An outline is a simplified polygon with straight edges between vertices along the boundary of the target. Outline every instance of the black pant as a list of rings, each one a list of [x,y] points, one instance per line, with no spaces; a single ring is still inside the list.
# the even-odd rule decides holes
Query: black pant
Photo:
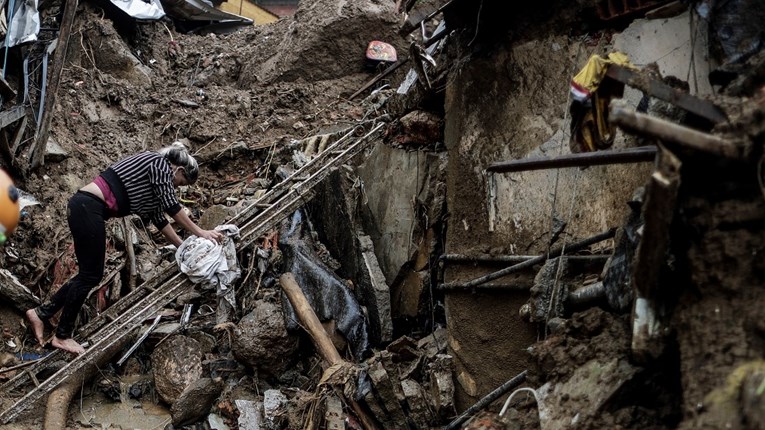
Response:
[[[106,204],[94,195],[86,192],[78,191],[69,201],[67,213],[68,224],[74,240],[75,253],[79,267],[79,273],[66,283],[51,297],[50,301],[37,308],[36,312],[41,319],[46,320],[51,317],[63,307],[63,311],[57,328],[56,335],[59,339],[67,339],[72,337],[77,316],[85,301],[89,292],[93,287],[97,286],[103,277],[104,271],[106,247],[105,220],[108,218]]]

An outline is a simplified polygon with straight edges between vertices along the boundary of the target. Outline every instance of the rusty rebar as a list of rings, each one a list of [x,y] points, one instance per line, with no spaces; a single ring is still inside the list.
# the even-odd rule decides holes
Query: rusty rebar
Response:
[[[498,278],[532,267],[545,261],[550,258],[554,258],[560,256],[564,252],[576,252],[595,244],[614,237],[617,228],[611,228],[611,229],[589,238],[570,244],[555,249],[551,251],[520,263],[463,283],[456,282],[450,283],[445,283],[438,286],[438,290],[463,290],[472,288]]]

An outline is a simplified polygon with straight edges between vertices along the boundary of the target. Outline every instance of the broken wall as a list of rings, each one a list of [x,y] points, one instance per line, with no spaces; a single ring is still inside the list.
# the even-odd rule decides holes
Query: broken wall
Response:
[[[475,56],[452,76],[446,90],[446,143],[450,159],[447,182],[450,219],[446,252],[452,254],[539,254],[547,251],[553,227],[564,227],[556,245],[583,239],[620,224],[628,212],[627,202],[635,189],[644,184],[652,169],[651,163],[563,169],[495,175],[496,188],[489,199],[489,178],[483,170],[492,162],[535,156],[553,156],[570,153],[568,145],[569,80],[593,53],[605,54],[615,47],[625,50],[639,65],[657,61],[662,74],[687,79],[689,75],[706,76],[703,51],[706,38],[695,27],[691,38],[688,14],[653,22],[640,20],[610,40],[607,33],[597,33],[586,39],[551,36],[497,49],[489,55]],[[479,293],[448,291],[445,299],[451,351],[454,355],[458,375],[457,402],[463,409],[527,367],[524,349],[536,341],[536,329],[518,318],[519,307],[528,299],[528,293],[495,289]],[[498,269],[487,267],[460,267],[453,265],[446,268],[445,282],[466,281]],[[691,79],[692,92],[707,93],[710,87],[700,79]],[[622,138],[616,140],[615,149],[634,144]],[[641,94],[627,95],[636,104]],[[662,42],[642,44],[648,37]]]

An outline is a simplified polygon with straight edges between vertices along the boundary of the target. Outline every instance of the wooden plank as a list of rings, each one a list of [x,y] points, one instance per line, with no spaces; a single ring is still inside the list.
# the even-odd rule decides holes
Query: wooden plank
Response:
[[[657,150],[655,146],[644,146],[644,147],[569,154],[553,157],[532,157],[507,161],[494,162],[487,167],[487,172],[502,173],[571,167],[584,167],[588,166],[631,163],[649,162],[654,160]]]
[[[700,99],[684,91],[672,87],[658,80],[649,78],[634,71],[624,67],[616,65],[611,65],[608,69],[606,76],[642,91],[647,94],[673,104],[687,111],[702,117],[716,124],[722,122],[727,121],[727,117],[723,111],[709,101]]]
[[[44,110],[40,122],[40,126],[35,136],[35,140],[30,158],[30,168],[35,169],[44,164],[44,156],[54,107],[56,102],[58,89],[60,83],[67,51],[72,26],[78,3],[78,0],[66,0],[58,40],[58,45],[54,54],[53,69],[48,87],[48,92],[44,104]]]
[[[7,110],[0,112],[0,129],[4,128],[20,119],[25,116],[25,108],[21,105],[17,105]]]
[[[746,156],[746,148],[738,145],[731,141],[676,124],[672,122],[637,112],[623,101],[618,99],[611,102],[610,109],[609,121],[624,129],[644,135],[650,135],[666,142],[678,144],[688,148],[730,158],[742,158]]]
[[[19,125],[14,133],[14,136],[12,140],[11,151],[15,156],[24,134],[27,124],[28,120],[28,116],[24,115]]]

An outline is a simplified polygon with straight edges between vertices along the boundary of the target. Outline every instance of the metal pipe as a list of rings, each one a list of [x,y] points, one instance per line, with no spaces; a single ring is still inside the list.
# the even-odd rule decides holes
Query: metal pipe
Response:
[[[472,288],[498,278],[532,267],[545,261],[550,258],[554,258],[560,256],[565,251],[572,252],[576,252],[590,246],[591,245],[614,237],[617,228],[612,228],[597,235],[569,245],[552,250],[547,254],[543,254],[536,257],[475,279],[464,283],[445,283],[438,286],[438,290],[462,290]]]
[[[486,407],[503,395],[512,389],[525,382],[528,371],[526,370],[506,382],[482,398],[466,410],[454,420],[446,426],[445,426],[443,430],[454,430],[459,428],[470,416]]]
[[[568,300],[570,304],[577,305],[589,303],[602,298],[606,296],[606,290],[603,282],[596,282],[596,283],[580,288],[569,294]]]
[[[568,167],[584,167],[598,165],[650,162],[654,160],[658,149],[654,146],[644,146],[635,148],[616,150],[609,150],[570,154],[554,157],[531,157],[523,159],[496,162],[489,165],[485,171],[495,173],[504,173]]]

